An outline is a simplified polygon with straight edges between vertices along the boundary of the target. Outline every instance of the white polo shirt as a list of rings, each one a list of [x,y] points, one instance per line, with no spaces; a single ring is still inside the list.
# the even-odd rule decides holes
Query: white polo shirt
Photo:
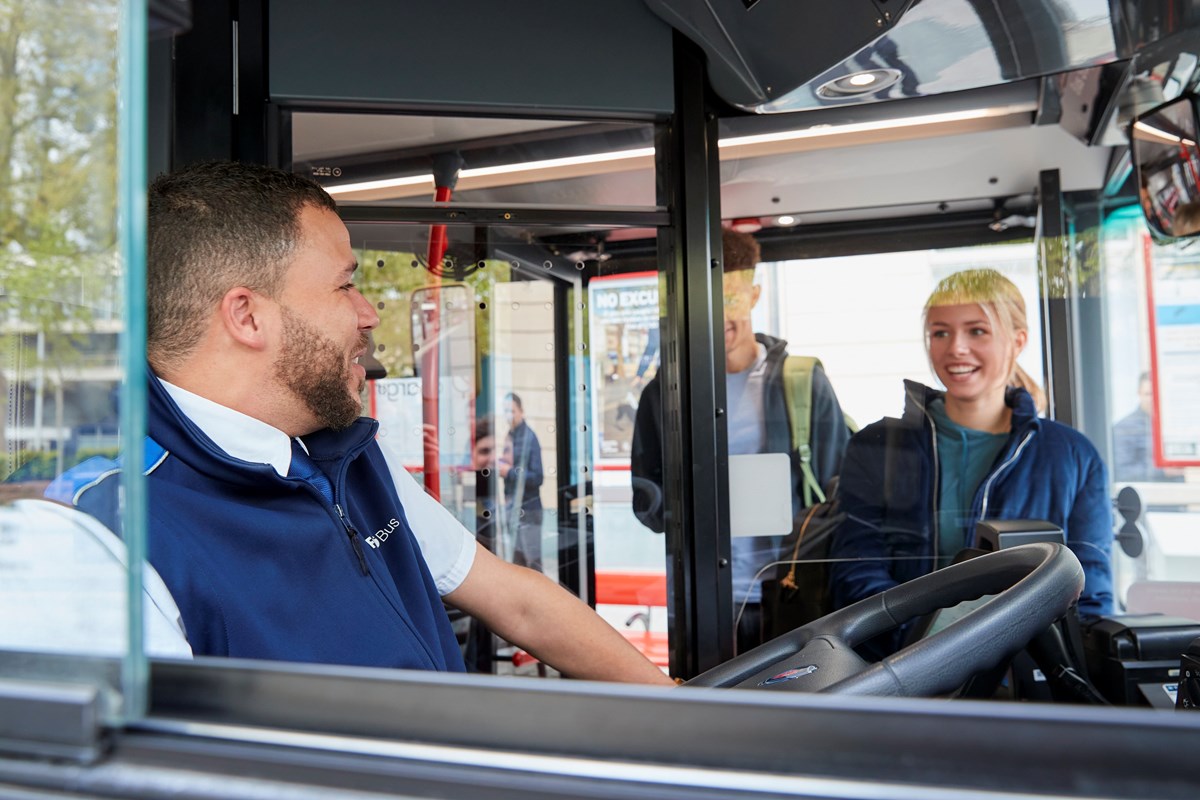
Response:
[[[389,455],[386,449],[381,449],[408,521],[440,594],[448,594],[461,585],[473,563],[476,545],[474,536],[445,508],[425,491],[399,461]],[[281,476],[287,476],[291,460],[291,441],[287,434],[262,421],[234,410],[159,379],[165,389],[183,413],[220,448],[231,457],[251,463],[268,464]]]

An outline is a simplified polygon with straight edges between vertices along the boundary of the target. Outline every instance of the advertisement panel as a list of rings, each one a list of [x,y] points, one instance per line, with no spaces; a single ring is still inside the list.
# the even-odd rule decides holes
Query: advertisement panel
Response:
[[[590,316],[589,335],[592,353],[592,427],[593,454],[598,468],[628,467],[635,417],[642,388],[657,372],[659,361],[659,309],[657,273],[648,272],[592,279],[588,288]]]
[[[1160,468],[1169,467],[1200,466],[1200,264],[1163,265],[1152,262],[1149,237],[1145,238],[1145,258],[1150,327],[1151,373],[1155,411],[1152,422],[1155,465]]]

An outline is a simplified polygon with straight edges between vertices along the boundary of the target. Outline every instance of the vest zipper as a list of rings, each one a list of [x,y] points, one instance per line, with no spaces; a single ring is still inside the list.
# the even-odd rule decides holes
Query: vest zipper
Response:
[[[346,531],[351,544],[359,563],[362,575],[367,576],[370,574],[361,545],[358,532],[355,529],[349,522],[339,504],[335,503],[334,506],[339,518],[343,525]]]

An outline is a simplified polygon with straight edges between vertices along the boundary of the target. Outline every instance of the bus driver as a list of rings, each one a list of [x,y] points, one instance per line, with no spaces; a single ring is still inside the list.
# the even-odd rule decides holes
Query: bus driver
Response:
[[[149,555],[180,607],[189,642],[195,654],[461,672],[464,665],[441,599],[479,619],[496,633],[572,677],[669,685],[673,682],[584,604],[539,573],[497,560],[375,443],[376,422],[360,416],[367,335],[380,321],[375,311],[354,286],[355,256],[333,200],[316,182],[263,166],[212,162],[154,180],[149,193],[148,280],[149,435],[166,453],[149,465]]]

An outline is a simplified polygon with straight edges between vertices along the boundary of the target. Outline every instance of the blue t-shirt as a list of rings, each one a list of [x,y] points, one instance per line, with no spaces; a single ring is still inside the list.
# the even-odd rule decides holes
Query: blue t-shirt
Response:
[[[964,427],[951,420],[947,414],[943,398],[937,398],[928,405],[927,409],[934,422],[937,433],[940,478],[938,512],[938,569],[949,564],[956,553],[973,540],[972,528],[975,521],[971,516],[972,504],[978,488],[991,469],[1009,437],[1009,433],[992,433]]]
[[[764,452],[766,447],[766,426],[763,396],[767,377],[766,349],[760,342],[756,359],[751,366],[739,373],[726,373],[726,392],[728,409],[728,450],[731,455],[756,454]],[[731,543],[733,598],[738,607],[744,601],[751,603],[761,603],[761,576],[756,577],[760,569],[775,558],[782,540],[780,536],[734,537]]]

